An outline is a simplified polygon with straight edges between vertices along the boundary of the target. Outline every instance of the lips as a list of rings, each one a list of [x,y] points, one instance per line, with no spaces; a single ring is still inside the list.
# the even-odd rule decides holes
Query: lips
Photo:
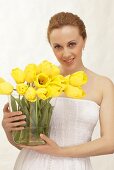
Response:
[[[74,57],[72,58],[64,60],[66,59],[62,60],[66,63],[72,63],[74,61]]]

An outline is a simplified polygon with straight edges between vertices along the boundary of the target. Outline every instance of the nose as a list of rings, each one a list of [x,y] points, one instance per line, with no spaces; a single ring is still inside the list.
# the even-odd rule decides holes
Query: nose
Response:
[[[71,55],[70,52],[66,47],[63,51],[62,55],[63,59],[69,59]]]

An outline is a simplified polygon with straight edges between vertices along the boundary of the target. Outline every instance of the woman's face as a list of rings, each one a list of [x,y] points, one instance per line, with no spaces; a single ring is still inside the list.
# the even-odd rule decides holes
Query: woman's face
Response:
[[[67,25],[69,26],[64,26],[60,28],[56,29],[53,30],[50,35],[50,43],[54,53],[57,59],[62,66],[69,66],[67,67],[76,66],[79,62],[80,64],[82,54],[82,50],[83,50],[85,43],[85,39],[84,41],[81,35],[80,35],[78,27]]]

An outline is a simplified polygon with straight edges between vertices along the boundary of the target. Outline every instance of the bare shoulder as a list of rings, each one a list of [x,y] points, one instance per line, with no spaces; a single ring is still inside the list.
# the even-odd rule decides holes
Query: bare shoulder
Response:
[[[105,76],[100,76],[100,84],[99,84],[102,89],[102,101],[107,100],[107,102],[110,102],[111,99],[111,103],[113,101],[114,103],[114,85],[113,81],[109,78]]]
[[[109,78],[105,76],[101,76],[100,80],[101,78],[100,84],[102,88],[103,92],[103,97],[107,97],[107,99],[109,95],[111,98],[111,95],[114,99],[114,85],[113,81]]]
[[[106,97],[108,94],[108,96],[112,94],[113,96],[114,94],[114,85],[113,81],[109,78],[105,76],[98,74],[90,70],[88,70],[88,74],[93,82],[96,87],[97,85],[97,88],[101,90],[98,91],[101,91],[102,95],[103,98],[106,94]]]
[[[100,106],[104,100],[108,102],[110,102],[111,99],[113,102],[114,94],[114,84],[112,80],[106,76],[98,74],[88,69],[87,71],[88,77],[90,81],[90,86],[91,84],[94,89],[95,92],[96,90],[96,93],[93,93],[93,96],[95,96],[95,99],[97,103],[99,103]]]
[[[102,83],[104,88],[108,88],[109,87],[114,88],[114,85],[113,81],[109,78],[105,76],[101,76],[101,83]]]
[[[96,81],[97,80],[96,84],[97,83],[99,83],[99,85],[103,86],[101,87],[106,87],[111,86],[109,87],[114,87],[114,84],[112,80],[106,76],[102,75],[96,73],[91,70],[88,69],[88,73],[91,78],[92,78]]]

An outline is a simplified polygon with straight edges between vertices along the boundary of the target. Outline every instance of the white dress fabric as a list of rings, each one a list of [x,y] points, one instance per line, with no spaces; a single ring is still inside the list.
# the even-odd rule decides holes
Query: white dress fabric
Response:
[[[91,100],[81,99],[75,99],[62,97],[58,97],[51,100],[52,104],[55,103],[55,105],[52,116],[50,126],[51,124],[50,134],[50,138],[54,140],[59,146],[68,146],[79,145],[91,141],[92,134],[99,117],[99,112],[100,106],[95,102]],[[46,154],[42,154],[35,151],[30,150],[26,149],[22,149],[16,161],[14,168],[14,170],[92,170],[91,162],[90,161],[90,157],[79,158],[63,157],[59,157],[53,156]]]

